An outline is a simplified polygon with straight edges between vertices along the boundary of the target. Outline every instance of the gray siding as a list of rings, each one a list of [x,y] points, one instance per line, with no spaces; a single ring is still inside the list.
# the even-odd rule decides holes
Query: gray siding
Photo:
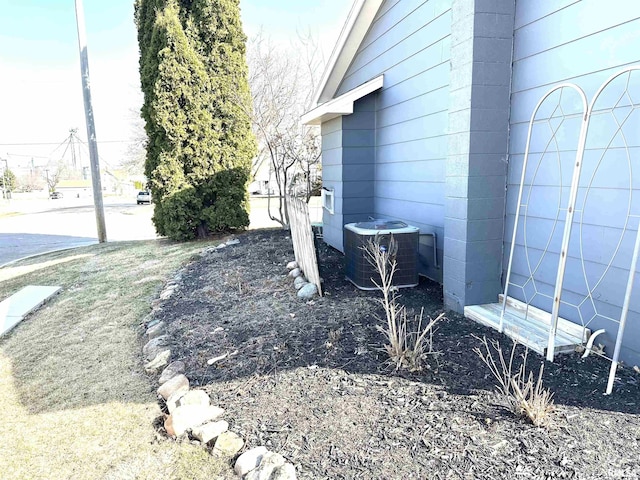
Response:
[[[322,173],[323,187],[334,191],[334,213],[330,214],[325,210],[323,213],[323,235],[326,242],[336,248],[342,250],[342,228],[343,224],[342,217],[342,197],[338,194],[342,192],[342,116],[321,124],[322,144]]]
[[[337,95],[342,94],[381,74],[385,74],[385,85],[377,95],[375,110],[375,150],[372,157],[375,161],[373,173],[373,207],[369,215],[355,215],[349,219],[363,220],[370,216],[399,219],[420,228],[421,233],[435,233],[438,239],[439,265],[441,265],[444,234],[444,191],[447,138],[450,66],[449,61],[451,22],[451,0],[387,0],[381,7],[344,78]],[[422,271],[432,278],[442,281],[442,270],[431,263],[431,248],[425,248],[424,254],[428,264]],[[344,152],[343,161],[348,162],[350,153]],[[369,169],[361,173],[370,175]]]
[[[514,5],[510,2],[473,2],[454,0],[451,57],[451,93],[449,107],[449,133],[446,172],[446,189],[444,271],[444,298],[446,307],[459,312],[467,305],[494,303],[500,290],[504,205],[508,140],[509,97],[514,17]]]
[[[367,96],[355,102],[353,114],[343,117],[343,218],[344,224],[360,221],[373,215],[374,184],[375,174],[375,117],[376,93]]]
[[[323,187],[334,191],[334,213],[323,210],[323,228],[325,242],[343,252],[343,228],[344,224],[360,221],[373,215],[373,205],[375,170],[374,162],[375,122],[375,93],[355,102],[353,114],[324,122],[321,129],[322,139]]]
[[[540,97],[554,85],[567,81],[580,85],[590,101],[602,82],[624,66],[640,62],[640,3],[561,0],[528,1],[518,0],[516,6],[510,128],[510,149],[505,234],[505,261],[510,248],[529,117]],[[628,187],[631,181],[636,189],[640,188],[640,178],[632,179],[622,150],[610,149],[603,155],[609,137],[617,128],[611,118],[601,115],[593,118],[578,199],[578,212],[571,239],[563,295],[565,302],[579,303],[587,290],[598,282],[612,257],[611,266],[594,293],[595,305],[599,313],[615,318],[619,317],[637,224],[635,219],[630,232],[622,234],[629,201]],[[554,224],[557,203],[566,204],[580,122],[573,120],[562,126],[559,148],[562,152],[558,161],[543,162],[536,176],[528,174],[526,182],[537,185],[524,193],[531,193],[526,238],[523,231],[517,237],[513,272],[515,281],[524,282],[530,266],[540,264],[533,284],[511,290],[510,295],[522,299],[533,298],[533,304],[549,311],[557,267],[563,223]],[[631,307],[632,311],[625,336],[623,358],[636,364],[640,363],[640,297],[636,288]],[[597,315],[589,325],[592,329],[605,328],[608,333],[598,338],[607,345],[606,352],[610,355],[618,325]],[[563,305],[561,315],[579,324],[592,318],[595,312],[589,301],[579,308]],[[635,147],[640,147],[640,141],[637,135],[640,119],[631,116],[625,141]],[[537,161],[544,148],[545,134],[537,131],[538,136],[532,144],[532,161]],[[618,96],[605,95],[603,106],[612,106]],[[563,99],[575,111],[576,100]],[[633,161],[637,167],[640,156],[635,149]],[[630,85],[639,92],[640,78]],[[633,199],[632,213],[640,212]],[[622,146],[619,137],[611,146]],[[584,263],[580,260],[581,244]]]

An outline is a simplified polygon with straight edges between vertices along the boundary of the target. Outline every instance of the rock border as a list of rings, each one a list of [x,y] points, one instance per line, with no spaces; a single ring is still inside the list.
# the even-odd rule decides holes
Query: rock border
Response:
[[[229,430],[229,423],[222,418],[225,412],[223,408],[211,404],[211,397],[203,390],[191,389],[184,362],[177,360],[170,363],[171,355],[165,322],[153,318],[154,314],[162,309],[162,304],[178,292],[182,275],[180,270],[162,289],[157,299],[152,302],[152,310],[141,323],[145,330],[143,335],[147,340],[142,350],[145,363],[144,368],[147,374],[157,376],[158,387],[157,394],[161,408],[166,412],[162,424],[168,436],[175,440],[189,439],[193,443],[197,443],[205,448],[210,447],[211,454],[217,457],[232,459],[237,456],[234,465],[236,475],[246,480],[296,480],[296,470],[293,464],[286,461],[282,455],[270,451],[264,446],[253,447],[238,455],[245,446],[245,441],[240,435]],[[210,253],[241,243],[236,237],[214,247],[209,247],[200,254],[204,257]],[[317,286],[306,282],[299,268],[296,275],[289,274],[293,279],[303,278],[297,295],[301,298],[300,291],[306,286],[312,285],[317,295]],[[297,269],[296,265],[288,270]]]
[[[308,302],[318,295],[318,291],[317,286],[306,279],[303,272],[295,260],[288,263],[285,267],[289,270],[287,275],[293,280],[294,287],[297,291],[297,297]]]

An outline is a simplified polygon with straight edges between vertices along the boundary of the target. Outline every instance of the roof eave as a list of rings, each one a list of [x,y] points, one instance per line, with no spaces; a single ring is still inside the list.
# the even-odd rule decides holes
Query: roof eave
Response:
[[[354,102],[359,99],[383,87],[384,83],[384,74],[377,77],[357,87],[334,99],[329,101],[302,115],[301,120],[303,124],[312,125],[317,125],[343,115],[353,114]]]
[[[355,0],[323,74],[317,91],[314,97],[313,104],[322,104],[333,99],[344,76],[373,21],[378,10],[382,4],[383,0]]]

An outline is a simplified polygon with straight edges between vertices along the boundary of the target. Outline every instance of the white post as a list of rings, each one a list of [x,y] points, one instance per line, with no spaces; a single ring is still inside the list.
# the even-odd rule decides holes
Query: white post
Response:
[[[577,198],[579,181],[582,167],[586,138],[589,125],[588,119],[590,114],[589,108],[584,115],[579,140],[572,180],[569,199],[569,203],[566,216],[560,254],[560,259],[557,274],[552,309],[549,328],[549,333],[546,360],[553,362],[555,351],[555,339],[557,328],[564,276],[568,254],[569,245]]]
[[[574,84],[570,83],[564,83],[552,88],[541,97],[534,109],[530,118],[522,170],[513,230],[511,248],[508,263],[507,272],[499,325],[499,331],[503,333],[504,325],[504,316],[506,308],[513,260],[523,195],[524,185],[528,163],[530,144],[537,112],[547,98],[556,91],[560,91],[560,95],[562,95],[563,89],[567,88],[575,90],[578,94],[581,100],[583,108],[583,119],[586,118],[588,107],[586,96],[581,88]],[[548,352],[549,350],[553,356],[553,351],[555,343],[555,326],[550,329]],[[560,263],[559,269],[564,270],[564,264]],[[581,132],[581,139],[584,132],[584,123]],[[559,293],[557,296],[559,306]],[[577,155],[582,155],[579,151]],[[560,97],[559,102],[562,102]]]
[[[639,225],[630,269],[624,301],[614,349],[607,386],[606,393],[608,395],[612,393],[615,376],[617,369],[624,331],[628,314],[637,265],[640,246],[640,225]]]

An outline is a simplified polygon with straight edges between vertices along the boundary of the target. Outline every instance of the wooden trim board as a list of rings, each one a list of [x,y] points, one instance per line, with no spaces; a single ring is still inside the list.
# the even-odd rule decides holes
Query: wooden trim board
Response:
[[[508,304],[504,317],[503,330],[505,334],[519,343],[544,356],[546,352],[548,340],[548,325],[541,322],[531,316],[525,317],[520,310],[513,308]],[[465,307],[464,312],[466,317],[479,323],[497,330],[499,326],[502,304],[496,303],[492,304],[478,305]],[[582,343],[578,337],[569,335],[559,330],[555,339],[555,353],[566,353],[573,352],[576,346]]]
[[[307,203],[298,198],[288,196],[287,200],[289,208],[290,226],[296,261],[302,270],[305,276],[309,282],[315,284],[319,295],[322,296],[322,289],[312,229],[310,221]]]
[[[533,319],[540,321],[546,325],[550,325],[551,317],[550,313],[538,308],[520,301],[511,297],[507,297],[507,305],[520,312],[524,315],[526,314]],[[590,329],[584,328],[582,326],[560,317],[559,316],[557,330],[564,333],[569,336],[573,337],[580,338],[583,343],[587,341],[591,333]],[[504,295],[500,294],[498,298],[501,307]]]

